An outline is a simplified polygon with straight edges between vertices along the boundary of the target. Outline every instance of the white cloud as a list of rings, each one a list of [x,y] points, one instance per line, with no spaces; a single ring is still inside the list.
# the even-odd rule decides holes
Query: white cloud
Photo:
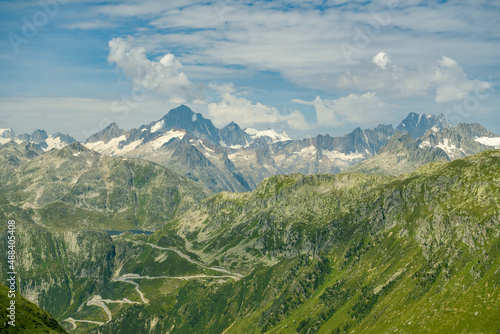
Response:
[[[355,70],[347,71],[338,78],[337,87],[355,89],[364,91],[368,90],[377,92],[395,98],[402,98],[433,95],[436,102],[450,102],[463,100],[471,93],[477,90],[481,91],[490,88],[490,84],[479,80],[473,80],[469,79],[463,69],[454,59],[444,56],[439,61],[432,63],[428,62],[422,63],[415,67],[407,66],[389,65],[389,61],[385,62],[384,59],[388,59],[387,55],[379,53],[372,61],[378,67],[360,65]]]
[[[332,84],[349,63],[339,47],[342,43],[351,44],[357,51],[351,58],[354,64],[383,50],[394,57],[416,64],[423,59],[435,58],[443,54],[458,54],[470,64],[483,65],[479,59],[495,65],[494,57],[477,57],[477,52],[470,53],[466,50],[480,50],[488,55],[500,53],[500,46],[489,40],[474,37],[498,35],[493,11],[463,2],[456,5],[449,3],[432,6],[422,6],[419,0],[393,3],[385,1],[346,1],[340,0],[326,1],[297,1],[293,0],[273,2],[227,1],[179,1],[162,5],[159,1],[148,0],[149,7],[133,1],[127,12],[131,15],[151,15],[150,24],[156,28],[169,30],[169,35],[156,34],[154,38],[176,46],[190,49],[189,54],[183,55],[182,62],[187,65],[236,65],[254,70],[268,70],[281,73],[287,80],[312,88],[330,92]],[[389,58],[377,58],[377,65],[383,69],[390,66]],[[359,37],[358,30],[364,32],[368,26],[372,31],[365,40]],[[114,15],[116,8],[103,6],[109,15]],[[143,38],[154,44],[150,34]],[[383,24],[377,23],[376,17],[384,19]],[[197,28],[188,33],[184,29]],[[364,41],[360,47],[356,42],[360,40]],[[317,5],[325,7],[319,11]]]
[[[276,108],[264,105],[258,102],[254,103],[246,98],[237,96],[237,93],[232,84],[225,84],[221,85],[211,84],[210,87],[218,92],[222,101],[215,103],[209,103],[207,107],[209,116],[217,126],[223,126],[235,120],[241,127],[258,126],[270,127],[277,124],[287,126],[291,128],[303,130],[309,128],[305,120],[303,114],[296,110],[288,114],[280,114]]]
[[[442,56],[441,61],[440,59],[439,64],[440,66],[452,68],[457,66],[458,64],[454,59],[444,56]]]
[[[373,57],[372,62],[379,67],[383,69],[385,69],[388,63],[391,61],[387,54],[384,52],[379,52]]]
[[[199,99],[203,96],[200,88],[191,83],[187,76],[182,70],[183,66],[171,53],[166,54],[158,61],[152,61],[147,58],[145,47],[133,47],[131,44],[132,39],[115,38],[109,41],[109,45],[110,51],[108,57],[109,63],[115,63],[136,86],[143,87],[149,90],[156,90],[170,97],[171,101],[181,103],[188,101],[193,101]]]
[[[334,100],[324,99],[318,96],[314,101],[305,101],[297,99],[291,101],[301,104],[314,106],[317,117],[318,126],[323,126],[342,127],[346,122],[369,126],[374,123],[386,120],[389,114],[390,105],[380,100],[374,92],[368,92],[362,95],[352,94],[344,97],[340,97]]]
[[[108,29],[112,28],[117,27],[117,24],[111,22],[99,21],[95,20],[97,21],[89,21],[73,23],[63,25],[64,28],[71,29],[89,30],[102,29]]]

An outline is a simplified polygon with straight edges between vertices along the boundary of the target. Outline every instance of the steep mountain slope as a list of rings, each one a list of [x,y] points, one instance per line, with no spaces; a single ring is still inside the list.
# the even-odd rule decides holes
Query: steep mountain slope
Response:
[[[407,133],[413,138],[416,139],[424,135],[428,130],[432,130],[433,132],[437,132],[444,129],[448,129],[452,127],[451,123],[449,121],[444,114],[438,116],[413,113],[410,113],[398,126],[396,129],[398,132]]]
[[[236,123],[232,122],[220,130],[214,127],[211,121],[196,113],[184,105],[169,111],[162,119],[129,131],[120,130],[114,123],[87,139],[85,143],[86,147],[106,155],[139,158],[159,163],[206,186],[215,191],[247,191],[255,188],[257,184],[267,177],[278,174],[297,173],[311,174],[322,173],[337,173],[354,164],[376,154],[395,132],[392,126],[381,125],[372,130],[362,130],[358,128],[346,136],[335,138],[320,135],[315,138],[294,141],[284,133],[278,133],[272,129],[261,131],[250,128],[242,130]],[[190,167],[186,168],[188,162]]]
[[[250,128],[243,130],[234,121],[221,129],[216,128],[210,120],[204,118],[202,114],[194,112],[186,106],[182,105],[171,110],[161,119],[128,131],[120,129],[115,122],[88,138],[84,144],[87,148],[108,156],[114,157],[118,156],[148,160],[162,165],[203,185],[216,192],[225,191],[248,191],[255,188],[262,180],[273,175],[299,173],[310,175],[321,173],[338,173],[362,161],[374,157],[396,132],[407,133],[413,138],[417,139],[421,149],[430,148],[439,148],[445,151],[451,160],[474,154],[500,145],[500,138],[476,124],[459,124],[453,128],[444,115],[439,116],[411,113],[400,123],[396,130],[390,125],[380,125],[374,129],[357,129],[341,137],[332,137],[328,135],[319,135],[314,138],[292,140],[285,132],[279,133],[273,129],[261,130]],[[59,134],[48,136],[44,130],[37,130],[31,135],[16,136],[12,130],[4,129],[0,131],[0,145],[13,141],[18,143],[30,142],[43,151],[48,151],[53,148],[60,148],[75,141],[71,137]],[[430,161],[426,155],[416,155],[411,158],[415,163],[408,169],[401,168],[397,173],[411,170]],[[417,163],[416,159],[426,156],[424,160]],[[399,158],[390,156],[391,162]]]
[[[251,189],[246,180],[239,171],[228,158],[223,149],[219,146],[213,145],[207,141],[200,140],[188,134],[182,137],[163,145],[160,151],[152,153],[146,148],[139,148],[131,152],[125,154],[122,156],[145,159],[157,163],[188,177],[193,180],[198,182],[210,189],[216,192],[225,191],[247,191]]]
[[[150,229],[163,225],[166,221],[184,213],[195,204],[213,193],[198,184],[151,162],[107,157],[89,150],[76,142],[62,149],[44,153],[35,145],[10,143],[0,148],[0,221],[16,220],[16,245],[18,281],[18,291],[29,300],[52,313],[59,320],[65,319],[67,314],[73,314],[92,296],[112,281],[113,272],[120,269],[121,257],[115,269],[116,245],[105,230]],[[6,224],[0,230],[0,249],[7,249]],[[0,265],[0,276],[7,277],[6,261]],[[82,322],[81,327],[96,325],[92,320]]]
[[[239,280],[225,282],[221,286],[204,280],[190,281],[175,291],[175,300],[167,299],[172,293],[166,293],[162,299],[170,300],[162,312],[144,304],[128,309],[125,315],[100,326],[99,333],[127,332],[129,328],[143,328],[152,332],[189,333],[317,333],[456,332],[495,332],[500,329],[497,320],[500,315],[500,293],[496,286],[500,281],[500,182],[500,151],[487,151],[471,157],[449,163],[434,163],[399,178],[358,174],[276,176],[264,181],[253,192],[241,194],[221,193],[205,201],[197,208],[149,237],[148,241],[163,247],[174,247],[198,257],[204,263],[221,266],[248,275]],[[159,286],[172,288],[170,283],[158,281]]]
[[[181,216],[169,221],[149,237],[127,234],[112,238],[102,232],[66,232],[64,225],[43,227],[30,223],[31,209],[23,209],[1,197],[0,219],[14,216],[20,223],[20,292],[54,314],[73,333],[84,333],[323,333],[450,332],[497,332],[500,313],[500,292],[496,287],[500,279],[500,151],[487,151],[464,159],[446,163],[432,163],[401,177],[358,174],[274,176],[262,182],[254,191],[245,193],[220,193],[192,207]],[[65,215],[68,221],[75,219],[72,213]],[[0,247],[5,248],[5,238],[0,238]]]
[[[204,139],[209,141],[213,144],[219,144],[221,140],[218,129],[214,126],[210,120],[204,118],[201,113],[194,113],[191,109],[184,105],[182,105],[177,108],[170,110],[159,122],[151,123],[149,127],[150,132],[153,132],[162,130],[183,129],[187,132],[200,139]],[[139,128],[140,132],[143,128]]]
[[[300,173],[308,175],[323,173],[335,174],[347,168],[376,154],[379,149],[388,142],[395,131],[391,126],[381,125],[372,130],[362,130],[358,128],[343,137],[335,137],[319,135],[313,138],[291,141],[281,141],[273,143],[269,140],[258,139],[248,146],[234,150],[229,150],[229,158],[251,184],[257,185],[264,179],[273,175]]]
[[[8,313],[7,308],[10,307],[10,298],[8,298],[9,289],[4,285],[0,283],[0,331],[3,333],[15,334],[16,333],[29,333],[36,334],[47,333],[51,334],[60,333],[67,333],[50,314],[46,312],[17,293],[15,295],[15,326],[11,326],[6,323],[12,319],[7,318]]]
[[[29,143],[33,144],[43,151],[49,151],[54,148],[59,149],[76,141],[73,137],[64,134],[58,133],[51,135],[47,135],[46,131],[38,129],[34,131],[31,135],[25,134],[16,135],[12,129],[0,129],[0,147],[8,143],[13,142],[20,144],[21,143]]]
[[[200,183],[214,191],[246,191],[251,190],[246,180],[228,158],[220,146],[223,142],[219,134],[219,129],[215,128],[210,120],[205,119],[201,114],[195,113],[185,106],[181,106],[171,110],[159,120],[126,132],[113,123],[101,131],[88,138],[84,144],[87,148],[109,156],[122,156],[130,158],[138,158],[155,162],[173,170],[178,173]],[[236,125],[225,129],[222,133],[226,140],[245,140],[250,138]]]
[[[396,176],[411,172],[424,165],[431,162],[450,161],[447,154],[439,148],[419,147],[416,141],[408,134],[396,133],[385,146],[380,149],[378,154],[353,166],[345,171],[351,173],[359,172],[371,174],[387,174]]]
[[[500,138],[489,131],[479,124],[468,124],[460,123],[455,126],[456,127],[444,129],[438,132],[427,132],[425,135],[418,139],[419,147],[424,148],[428,147],[435,148],[440,148],[446,152],[450,160],[454,160],[478,153],[485,150],[494,149],[494,146],[483,145],[489,142],[488,139]]]
[[[418,142],[422,150],[428,147],[432,149],[439,148],[445,151],[450,159],[460,158],[492,148],[483,144],[492,142],[494,135],[475,125],[460,124],[452,128],[450,123],[444,115],[439,116],[411,113],[400,123],[396,130],[390,125],[380,125],[373,129],[355,129],[350,133],[340,137],[325,135],[293,141],[285,132],[279,133],[272,129],[262,131],[251,128],[243,130],[234,122],[219,130],[209,121],[184,105],[170,111],[162,119],[126,132],[112,125],[87,140],[86,147],[111,156],[124,156],[144,159],[156,162],[207,186],[214,191],[247,191],[256,187],[262,180],[273,175],[299,173],[310,175],[321,173],[338,173],[362,161],[376,156],[381,148],[386,145],[396,132],[406,133]],[[395,167],[393,173],[397,174],[412,170],[431,161],[429,157],[436,154],[415,154],[410,158],[411,162],[406,169],[398,158],[389,151],[385,154],[392,161],[399,161],[399,169]],[[189,170],[185,167],[186,162],[190,164]],[[195,149],[191,148],[186,142],[190,143]],[[437,161],[443,160],[436,155]]]
[[[32,219],[42,225],[61,226],[67,229],[71,227],[78,229],[118,229],[151,228],[164,222],[187,210],[193,204],[208,196],[211,192],[197,183],[176,174],[158,165],[145,161],[106,157],[87,149],[77,142],[59,150],[55,150],[27,159],[22,163],[11,160],[11,146],[5,146],[0,149],[0,165],[10,164],[10,169],[1,168],[8,171],[9,175],[0,175],[6,182],[2,182],[3,194],[10,204],[31,211]],[[71,221],[67,221],[68,214],[72,217]],[[18,156],[24,153],[18,149]]]
[[[253,139],[244,131],[240,128],[238,124],[232,122],[220,130],[220,136],[222,141],[220,146],[227,146],[235,148],[240,147],[248,146]]]

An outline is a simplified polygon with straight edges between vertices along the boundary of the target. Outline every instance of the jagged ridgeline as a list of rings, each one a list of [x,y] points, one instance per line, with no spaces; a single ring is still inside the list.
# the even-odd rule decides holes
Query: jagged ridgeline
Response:
[[[497,332],[500,328],[500,209],[500,152],[493,150],[455,161],[428,164],[412,173],[399,176],[353,174],[273,176],[261,182],[254,191],[245,193],[222,193],[206,198],[210,193],[197,184],[152,163],[122,158],[107,158],[75,144],[59,151],[55,150],[40,155],[28,147],[8,144],[0,149],[2,195],[0,199],[0,219],[15,218],[17,222],[18,280],[20,293],[49,312],[71,333],[352,333],[380,333],[395,332],[414,333]],[[150,236],[127,233],[113,238],[106,233],[108,229],[160,228]],[[179,193],[177,203],[161,200],[173,193],[157,193],[173,186]],[[0,249],[6,249],[5,238],[1,238]],[[5,277],[6,264],[2,263],[1,275]]]

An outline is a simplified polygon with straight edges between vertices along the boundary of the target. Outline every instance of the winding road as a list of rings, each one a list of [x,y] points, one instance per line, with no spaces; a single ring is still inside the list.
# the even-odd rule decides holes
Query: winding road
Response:
[[[145,244],[157,249],[162,250],[167,250],[175,252],[178,255],[189,262],[197,265],[202,268],[219,272],[227,274],[227,275],[241,278],[245,276],[238,273],[233,273],[227,270],[221,268],[213,267],[208,267],[201,263],[192,259],[187,255],[183,253],[177,249],[168,247],[164,247],[158,246],[154,244],[149,243],[133,242],[136,244]]]
[[[168,247],[163,247],[148,243],[133,241],[134,244],[148,245],[156,249],[169,251],[173,251],[182,258],[202,268],[222,273],[226,275],[205,275],[205,274],[186,276],[141,276],[138,274],[131,273],[125,274],[119,277],[115,277],[111,280],[134,285],[135,289],[141,298],[143,304],[148,304],[149,300],[144,295],[140,289],[138,283],[133,280],[148,279],[148,280],[157,279],[176,279],[180,280],[201,279],[228,279],[239,280],[245,276],[238,273],[233,273],[227,270],[221,268],[204,266],[204,264],[194,260],[177,249]],[[73,330],[77,328],[77,322],[96,324],[100,326],[112,321],[112,314],[106,304],[114,303],[127,304],[141,304],[140,302],[132,301],[126,298],[119,300],[104,299],[98,295],[94,295],[91,299],[87,301],[86,306],[92,306],[90,305],[101,307],[106,313],[109,319],[105,322],[87,320],[77,320],[71,317],[61,320],[72,324]]]

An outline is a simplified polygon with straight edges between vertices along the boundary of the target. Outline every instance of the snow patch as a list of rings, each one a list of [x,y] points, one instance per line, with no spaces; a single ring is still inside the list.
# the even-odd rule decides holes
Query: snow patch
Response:
[[[116,155],[121,154],[123,154],[131,151],[137,148],[143,141],[143,139],[139,139],[141,140],[137,140],[125,146],[124,145],[122,149],[117,149],[114,154]]]
[[[209,148],[203,144],[202,140],[198,140],[201,145],[205,150],[213,153],[215,151]]]
[[[46,140],[45,138],[45,141],[47,145],[47,147],[43,149],[46,152],[52,150],[53,148],[60,149],[67,145],[67,143],[62,142],[59,136],[55,138],[51,135],[50,134]]]
[[[431,145],[429,141],[426,141],[422,142],[419,146],[420,148],[431,147]]]
[[[325,155],[330,160],[337,160],[335,159],[346,161],[352,161],[358,159],[364,159],[364,157],[361,153],[357,152],[347,154],[336,151],[335,150],[331,151],[327,150],[323,150],[323,155]]]
[[[9,138],[4,138],[0,137],[0,144],[2,144],[2,145],[7,143],[11,141],[11,139]]]
[[[500,137],[479,137],[481,138],[476,138],[475,141],[484,145],[489,146],[496,147],[494,148],[499,149],[500,147]]]
[[[155,150],[159,149],[160,147],[174,138],[182,139],[185,135],[185,132],[181,131],[172,130],[167,132],[160,137],[149,143],[147,144],[150,146]]]
[[[316,147],[312,145],[311,146],[304,148],[300,151],[296,153],[297,155],[306,156],[316,155],[317,151]]]
[[[158,121],[155,125],[151,127],[151,131],[149,132],[153,133],[158,131],[162,129],[164,124],[164,120],[160,120],[162,121]]]
[[[253,128],[248,128],[244,130],[252,139],[254,139],[262,137],[267,137],[271,138],[272,142],[279,142],[292,140],[286,133],[285,131],[279,133],[272,129],[265,130],[261,131]]]
[[[126,140],[126,136],[122,134],[122,136],[115,138],[111,139],[108,143],[103,142],[105,141],[100,141],[93,143],[88,143],[84,144],[85,147],[91,150],[97,151],[98,152],[102,154],[111,155],[115,155],[115,151],[117,151],[119,143]]]
[[[458,148],[446,138],[444,138],[443,141],[443,143],[439,143],[436,147],[441,149],[447,153],[450,157],[457,155],[457,150],[460,151],[465,154],[465,152],[460,148],[461,149]]]
[[[12,129],[8,128],[6,129],[0,129],[0,136],[3,136],[7,133],[12,133]]]
[[[249,154],[245,152],[241,151],[228,155],[228,157],[231,161],[240,160],[244,160],[246,161],[251,160],[255,158],[255,155],[253,154]]]

